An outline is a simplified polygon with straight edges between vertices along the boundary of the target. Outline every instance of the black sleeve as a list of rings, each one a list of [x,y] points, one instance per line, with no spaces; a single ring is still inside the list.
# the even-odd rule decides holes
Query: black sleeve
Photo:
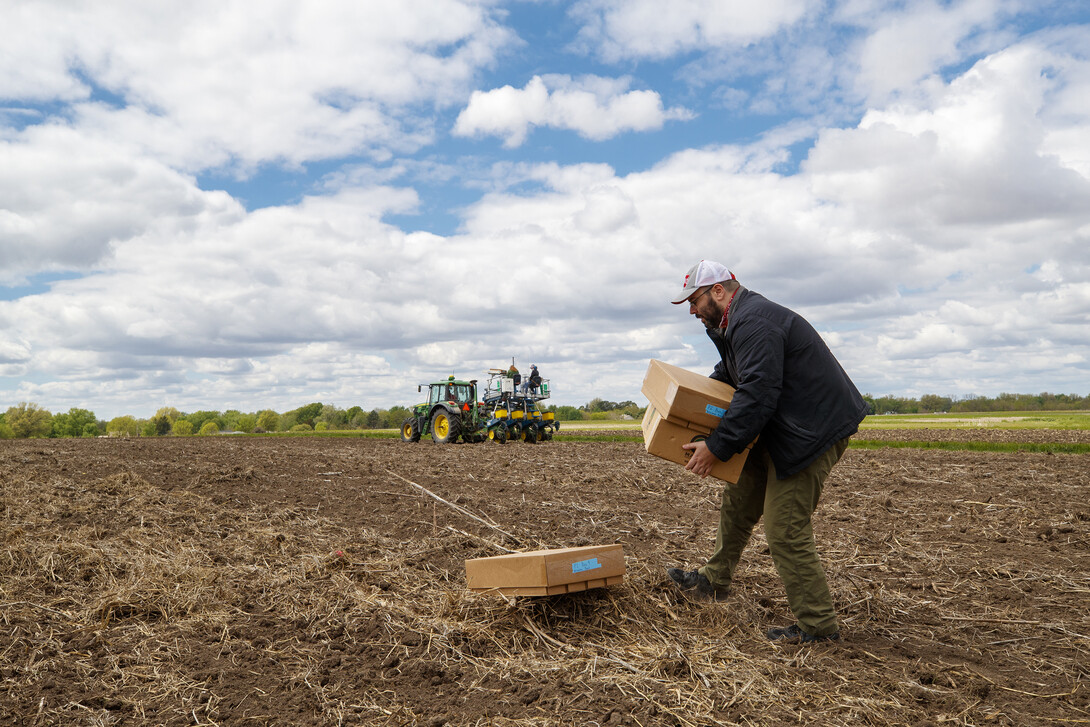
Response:
[[[716,364],[710,378],[726,383],[734,388],[735,382],[731,380],[731,379],[724,363],[721,361],[716,363]]]
[[[765,427],[775,411],[782,390],[786,341],[785,331],[767,320],[758,318],[742,323],[732,332],[731,341],[737,364],[739,380],[735,386],[736,390],[730,405],[716,429],[707,439],[707,445],[715,456],[724,461],[745,449]],[[717,364],[715,372],[720,373],[721,364]]]

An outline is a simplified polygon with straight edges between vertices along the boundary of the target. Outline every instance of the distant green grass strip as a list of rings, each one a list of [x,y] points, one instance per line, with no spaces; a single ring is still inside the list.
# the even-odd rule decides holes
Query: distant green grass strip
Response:
[[[400,438],[400,432],[396,430],[328,430],[322,431],[282,432],[275,432],[247,435],[230,435],[233,436],[276,437],[336,438],[396,439]]]
[[[860,449],[907,448],[918,449],[933,449],[950,451],[1023,452],[1074,454],[1090,454],[1090,443],[1040,443],[928,441],[851,440],[850,447]],[[643,437],[638,434],[631,435],[615,433],[597,434],[582,432],[575,434],[567,434],[562,432],[555,437],[556,441],[563,442],[643,442]]]
[[[881,429],[974,429],[981,426],[991,429],[1044,429],[1083,430],[1090,429],[1090,412],[1079,411],[1049,412],[1006,411],[976,413],[869,415],[860,426],[861,430]]]
[[[952,451],[1014,452],[1056,453],[1069,454],[1090,454],[1090,443],[1039,443],[993,442],[925,441],[905,441],[863,440],[853,439],[850,443],[850,448],[867,449],[902,448],[925,449],[934,449]]]
[[[849,446],[856,449],[930,449],[954,451],[1009,452],[1024,452],[1070,454],[1090,454],[1090,443],[1038,443],[910,440],[903,441],[853,439]],[[330,430],[315,432],[284,432],[253,435],[248,436],[335,438],[399,439],[400,433],[396,430]],[[600,433],[584,430],[566,432],[562,431],[554,436],[554,441],[561,443],[574,442],[582,443],[643,442],[643,436],[638,430],[631,434],[616,432]]]
[[[643,437],[641,433],[629,434],[625,434],[613,432],[609,433],[597,434],[591,433],[586,430],[583,430],[578,433],[569,434],[562,432],[554,436],[555,441],[566,442],[643,442]]]

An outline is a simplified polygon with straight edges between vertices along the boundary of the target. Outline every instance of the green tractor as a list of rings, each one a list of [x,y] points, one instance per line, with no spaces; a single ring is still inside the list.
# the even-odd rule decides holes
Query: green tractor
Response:
[[[429,393],[428,400],[413,407],[413,414],[404,421],[401,427],[401,440],[407,442],[416,442],[425,436],[430,436],[435,443],[454,443],[460,438],[466,442],[480,442],[486,439],[485,423],[477,401],[477,380],[468,381],[456,380],[452,374],[447,380],[428,384]],[[422,391],[425,385],[418,385],[418,391]]]

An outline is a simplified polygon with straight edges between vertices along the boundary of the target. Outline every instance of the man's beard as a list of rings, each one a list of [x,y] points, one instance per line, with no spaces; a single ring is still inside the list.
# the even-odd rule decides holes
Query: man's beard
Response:
[[[712,330],[718,329],[722,319],[725,308],[720,309],[713,301],[711,304],[712,311],[710,315],[706,317],[702,316],[701,319],[707,329]]]

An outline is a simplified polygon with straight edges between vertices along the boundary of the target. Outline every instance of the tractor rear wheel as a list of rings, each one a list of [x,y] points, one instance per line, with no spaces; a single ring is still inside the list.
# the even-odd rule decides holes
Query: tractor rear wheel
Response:
[[[432,438],[435,443],[452,443],[456,442],[462,431],[461,422],[460,418],[453,416],[447,411],[443,409],[439,409],[433,415],[431,422],[431,434]]]
[[[415,417],[408,417],[403,423],[400,430],[402,442],[418,442],[421,436],[419,424]]]

